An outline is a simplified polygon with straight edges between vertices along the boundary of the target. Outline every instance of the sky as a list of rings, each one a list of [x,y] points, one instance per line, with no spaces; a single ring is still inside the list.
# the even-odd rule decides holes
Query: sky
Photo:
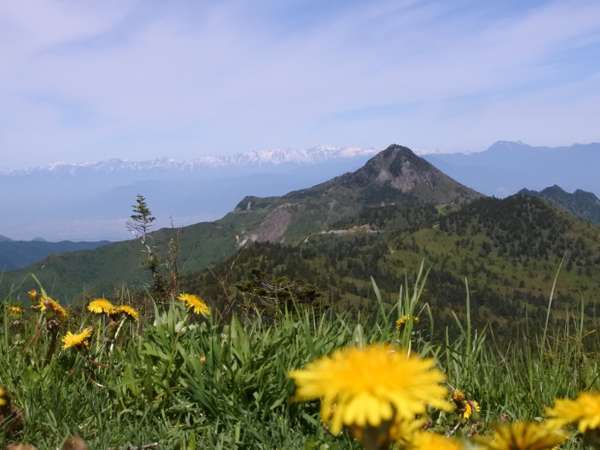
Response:
[[[563,145],[600,140],[600,5],[599,1],[453,0],[429,1],[274,0],[230,1],[171,0],[24,0],[0,2],[0,168],[16,168],[60,162],[79,162],[115,158],[139,160],[167,157],[182,159],[270,148],[304,148],[320,145],[383,147],[393,142],[423,151],[480,151],[497,140],[519,140],[535,145]]]

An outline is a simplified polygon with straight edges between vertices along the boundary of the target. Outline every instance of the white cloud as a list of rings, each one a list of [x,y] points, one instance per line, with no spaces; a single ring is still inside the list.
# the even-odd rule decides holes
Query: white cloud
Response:
[[[455,149],[482,146],[498,138],[544,139],[550,144],[559,139],[588,140],[600,138],[587,119],[598,116],[600,105],[588,90],[598,86],[592,73],[600,69],[594,60],[587,61],[587,73],[568,73],[571,68],[553,61],[553,56],[596,42],[600,28],[600,4],[590,1],[549,3],[535,9],[499,13],[480,3],[454,10],[447,2],[390,1],[362,3],[290,31],[282,19],[250,14],[243,2],[220,2],[191,11],[182,1],[163,4],[123,1],[85,3],[41,1],[0,2],[0,51],[6,63],[0,71],[0,152],[8,154],[0,164],[28,164],[60,159],[73,161],[111,156],[135,158],[165,155],[183,157],[198,153],[231,152],[263,147],[302,147],[324,142],[336,144],[383,145],[393,141],[425,148]],[[366,111],[352,120],[352,111]],[[82,114],[87,120],[69,120]]]

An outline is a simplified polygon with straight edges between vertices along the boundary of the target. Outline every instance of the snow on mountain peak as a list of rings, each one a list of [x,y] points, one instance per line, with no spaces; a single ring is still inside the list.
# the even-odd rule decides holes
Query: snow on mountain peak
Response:
[[[58,162],[43,166],[16,170],[0,171],[0,175],[4,174],[13,175],[25,175],[39,173],[58,173],[68,175],[73,175],[81,171],[102,172],[161,170],[195,170],[203,168],[258,166],[265,166],[287,164],[310,164],[330,160],[374,155],[378,150],[370,148],[322,146],[305,149],[264,149],[229,155],[204,155],[187,161],[170,158],[158,158],[150,160],[135,161],[115,158],[94,162],[70,163]]]

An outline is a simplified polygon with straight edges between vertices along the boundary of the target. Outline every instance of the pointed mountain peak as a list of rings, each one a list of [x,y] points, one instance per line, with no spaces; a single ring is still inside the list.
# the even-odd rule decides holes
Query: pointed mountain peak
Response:
[[[375,168],[380,172],[385,171],[396,177],[402,175],[403,168],[411,167],[417,170],[424,171],[434,169],[432,165],[422,158],[417,155],[409,148],[395,144],[392,144],[369,160],[365,167]]]
[[[410,180],[418,181],[414,179],[431,172],[440,172],[433,166],[425,160],[417,155],[410,148],[393,144],[373,157],[361,168],[352,174],[353,181],[358,181],[361,185],[374,183],[381,184],[389,183],[394,187],[404,192],[411,190],[407,183],[410,184]]]
[[[375,158],[379,157],[386,158],[395,158],[400,157],[415,158],[419,158],[410,148],[396,144],[391,144],[385,149],[376,155]]]
[[[481,197],[481,195],[450,178],[427,161],[417,155],[407,147],[393,144],[371,158],[365,165],[354,172],[345,174],[315,187],[291,195],[306,195],[310,193],[322,193],[338,189],[350,190],[356,193],[361,192],[372,201],[391,201],[395,196],[399,198],[407,194],[424,202],[437,204],[460,203]]]
[[[567,194],[567,192],[558,185],[554,183],[554,185],[548,187],[542,190],[541,193],[550,194]]]

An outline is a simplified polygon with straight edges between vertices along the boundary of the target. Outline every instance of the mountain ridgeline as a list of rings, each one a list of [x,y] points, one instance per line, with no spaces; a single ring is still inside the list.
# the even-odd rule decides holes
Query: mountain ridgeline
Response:
[[[356,171],[377,153],[375,149],[317,147],[303,150],[266,150],[229,156],[206,156],[186,161],[163,159],[144,161],[109,160],[79,164],[55,164],[43,167],[8,171],[0,170],[0,191],[12,193],[0,201],[0,232],[14,239],[28,240],[39,234],[52,241],[70,240],[85,241],[104,239],[114,241],[130,238],[125,226],[131,200],[139,193],[143,193],[152,207],[158,226],[169,226],[171,217],[175,218],[178,227],[221,218],[233,209],[245,195],[261,197],[281,196],[289,192],[324,182],[343,173]],[[522,143],[501,141],[478,153],[430,154],[422,157],[457,181],[483,194],[504,197],[515,194],[524,187],[538,190],[556,184],[567,190],[583,189],[600,196],[600,180],[596,169],[600,164],[600,143],[557,147],[534,147]]]
[[[111,243],[107,241],[87,242],[73,242],[69,241],[53,242],[47,242],[42,240],[22,241],[17,241],[4,237],[0,236],[0,271],[7,271],[16,270],[25,267],[42,260],[53,254],[60,254],[84,250],[92,250]]]
[[[331,230],[338,223],[352,219],[367,209],[390,207],[394,210],[400,210],[409,205],[425,205],[454,208],[480,197],[481,195],[453,180],[405,147],[392,145],[371,159],[361,168],[310,188],[292,192],[282,197],[263,198],[247,197],[236,207],[234,214],[241,218],[245,215],[256,216],[262,218],[258,226],[246,230],[240,237],[242,244],[249,241],[298,243],[314,233]]]
[[[600,224],[600,200],[595,194],[578,189],[571,193],[565,191],[559,186],[555,185],[539,191],[524,189],[518,193],[525,195],[534,196],[547,201],[554,206],[569,212],[578,217],[596,224]]]
[[[600,195],[600,178],[597,173],[597,169],[600,165],[600,143],[578,144],[560,147],[531,146],[521,142],[500,141],[495,143],[483,152],[466,153],[436,154],[426,155],[427,160],[457,180],[485,194],[503,197],[516,193],[524,187],[537,190],[556,184],[568,190],[582,189]]]
[[[202,294],[217,307],[232,302],[246,303],[251,292],[282,283],[286,287],[277,292],[290,292],[290,286],[296,286],[299,297],[333,307],[360,308],[372,303],[371,275],[377,281],[385,298],[393,298],[400,282],[424,260],[431,269],[426,298],[446,320],[450,320],[449,306],[458,311],[464,303],[465,277],[469,279],[472,297],[478,300],[474,318],[483,322],[494,320],[502,324],[512,323],[516,315],[542,318],[553,275],[564,258],[556,306],[568,309],[577,298],[596,299],[600,293],[600,282],[595,275],[600,267],[600,228],[573,215],[574,210],[557,206],[548,199],[525,192],[503,199],[489,198],[455,181],[406,147],[392,145],[369,160],[359,169],[306,189],[294,191],[279,197],[245,197],[230,214],[219,220],[191,225],[180,230],[162,229],[151,234],[152,242],[165,253],[171,237],[179,236],[182,288]],[[55,295],[74,300],[92,295],[111,295],[124,285],[136,292],[148,284],[149,278],[142,268],[139,244],[136,240],[111,244],[94,250],[53,256],[24,270],[4,274],[0,286],[4,294],[17,285],[21,292],[32,284],[26,275],[33,272]],[[595,307],[591,300],[586,308]]]

